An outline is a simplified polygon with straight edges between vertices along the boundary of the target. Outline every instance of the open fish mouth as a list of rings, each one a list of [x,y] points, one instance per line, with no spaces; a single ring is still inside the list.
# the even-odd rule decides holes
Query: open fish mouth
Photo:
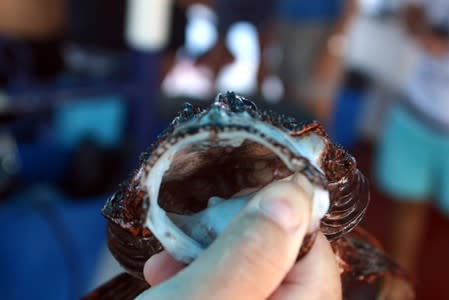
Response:
[[[194,108],[187,104],[179,117],[174,122],[176,126],[155,148],[140,171],[140,186],[147,192],[145,225],[154,235],[168,252],[178,260],[188,263],[197,257],[226,227],[247,203],[256,192],[272,182],[280,180],[290,180],[300,185],[310,196],[312,203],[312,212],[308,232],[312,233],[320,228],[320,221],[328,211],[330,203],[327,178],[322,168],[323,157],[328,149],[328,140],[317,132],[311,131],[292,135],[290,130],[273,121],[272,116],[257,114],[253,103],[234,94],[218,95],[211,109],[194,114]]]
[[[104,205],[103,214],[110,220],[108,228],[109,244],[112,253],[129,272],[137,277],[141,277],[142,266],[149,257],[165,248],[174,258],[187,263],[191,261],[217,237],[237,214],[241,211],[256,192],[274,181],[290,180],[300,185],[310,196],[312,209],[308,233],[298,256],[304,255],[312,246],[316,230],[320,230],[331,241],[336,240],[353,229],[363,219],[369,200],[368,183],[356,166],[355,159],[348,153],[331,142],[321,125],[314,123],[300,124],[293,118],[257,109],[254,103],[233,93],[218,94],[211,107],[204,109],[187,104],[166,130],[141,158],[141,166]]]

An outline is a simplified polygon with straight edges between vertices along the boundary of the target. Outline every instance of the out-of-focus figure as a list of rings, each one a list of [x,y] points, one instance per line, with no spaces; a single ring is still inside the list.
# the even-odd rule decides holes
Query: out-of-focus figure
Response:
[[[402,89],[402,98],[391,110],[386,122],[385,132],[381,139],[377,159],[377,175],[378,183],[383,190],[395,199],[390,235],[390,253],[412,274],[416,272],[417,259],[426,228],[429,207],[426,200],[434,199],[441,210],[449,215],[449,16],[449,0],[409,0],[404,2],[404,20],[409,34],[416,44],[417,58]]]
[[[179,0],[177,1],[173,1],[171,5],[170,36],[167,44],[163,52],[163,59],[161,65],[161,69],[160,80],[163,80],[168,73],[174,65],[176,61],[177,52],[185,43],[185,32],[187,24],[187,9],[190,4],[191,0]]]
[[[346,40],[345,36],[353,18],[357,12],[357,0],[318,0],[314,1],[300,0],[280,0],[278,4],[278,12],[279,24],[277,35],[282,54],[279,70],[279,74],[285,86],[285,97],[289,104],[299,110],[308,109],[316,118],[326,121],[330,118],[333,99],[340,82],[343,68],[343,55]]]
[[[234,57],[227,47],[226,42],[226,35],[232,24],[239,22],[249,22],[257,28],[259,46],[262,52],[269,45],[270,39],[270,31],[273,19],[276,0],[212,0],[211,2],[217,14],[218,20],[218,39],[216,44],[208,51],[199,58],[197,63],[203,65],[207,65],[212,71],[213,78],[215,78],[222,67],[234,61]],[[257,82],[259,87],[265,75],[266,71],[265,60],[261,59],[257,75]]]

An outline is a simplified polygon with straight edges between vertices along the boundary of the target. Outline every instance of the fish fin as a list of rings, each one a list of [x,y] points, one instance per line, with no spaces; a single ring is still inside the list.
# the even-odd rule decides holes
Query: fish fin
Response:
[[[121,273],[97,288],[81,299],[84,300],[125,300],[129,300],[133,299],[138,296],[142,292],[150,287],[146,282],[140,279],[134,277],[126,273]]]

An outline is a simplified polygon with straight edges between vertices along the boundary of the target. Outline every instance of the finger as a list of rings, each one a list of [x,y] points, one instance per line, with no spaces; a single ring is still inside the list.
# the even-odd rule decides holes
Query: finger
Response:
[[[211,295],[216,299],[266,299],[278,286],[294,263],[309,223],[311,208],[310,200],[303,189],[291,182],[278,182],[270,185],[257,194],[229,226],[227,230],[187,268],[181,271],[169,285],[179,287],[187,287],[183,295],[186,299],[210,299]]]
[[[163,251],[153,256],[145,263],[144,270],[144,278],[152,287],[164,281],[173,276],[185,267],[185,264],[177,261],[170,256],[166,251]]]
[[[335,255],[332,250],[329,243],[322,233],[319,233],[313,247],[307,255],[295,264],[285,278],[282,284],[269,299],[273,300],[282,299],[296,299],[300,300],[305,299],[310,300],[327,299],[338,300],[342,299],[342,295],[340,275]]]

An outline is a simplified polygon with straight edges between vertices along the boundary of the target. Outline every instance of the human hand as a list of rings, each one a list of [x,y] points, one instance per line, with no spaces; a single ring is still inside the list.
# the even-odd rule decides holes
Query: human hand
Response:
[[[297,262],[295,262],[309,223],[311,208],[311,202],[303,189],[290,182],[278,182],[271,185],[256,194],[245,209],[238,215],[224,232],[194,261],[188,267],[176,261],[165,252],[155,255],[147,261],[144,270],[144,276],[153,287],[137,297],[138,300],[175,299],[295,299],[342,299],[340,276],[335,257],[329,243],[323,235],[319,233],[313,247],[307,255]]]

